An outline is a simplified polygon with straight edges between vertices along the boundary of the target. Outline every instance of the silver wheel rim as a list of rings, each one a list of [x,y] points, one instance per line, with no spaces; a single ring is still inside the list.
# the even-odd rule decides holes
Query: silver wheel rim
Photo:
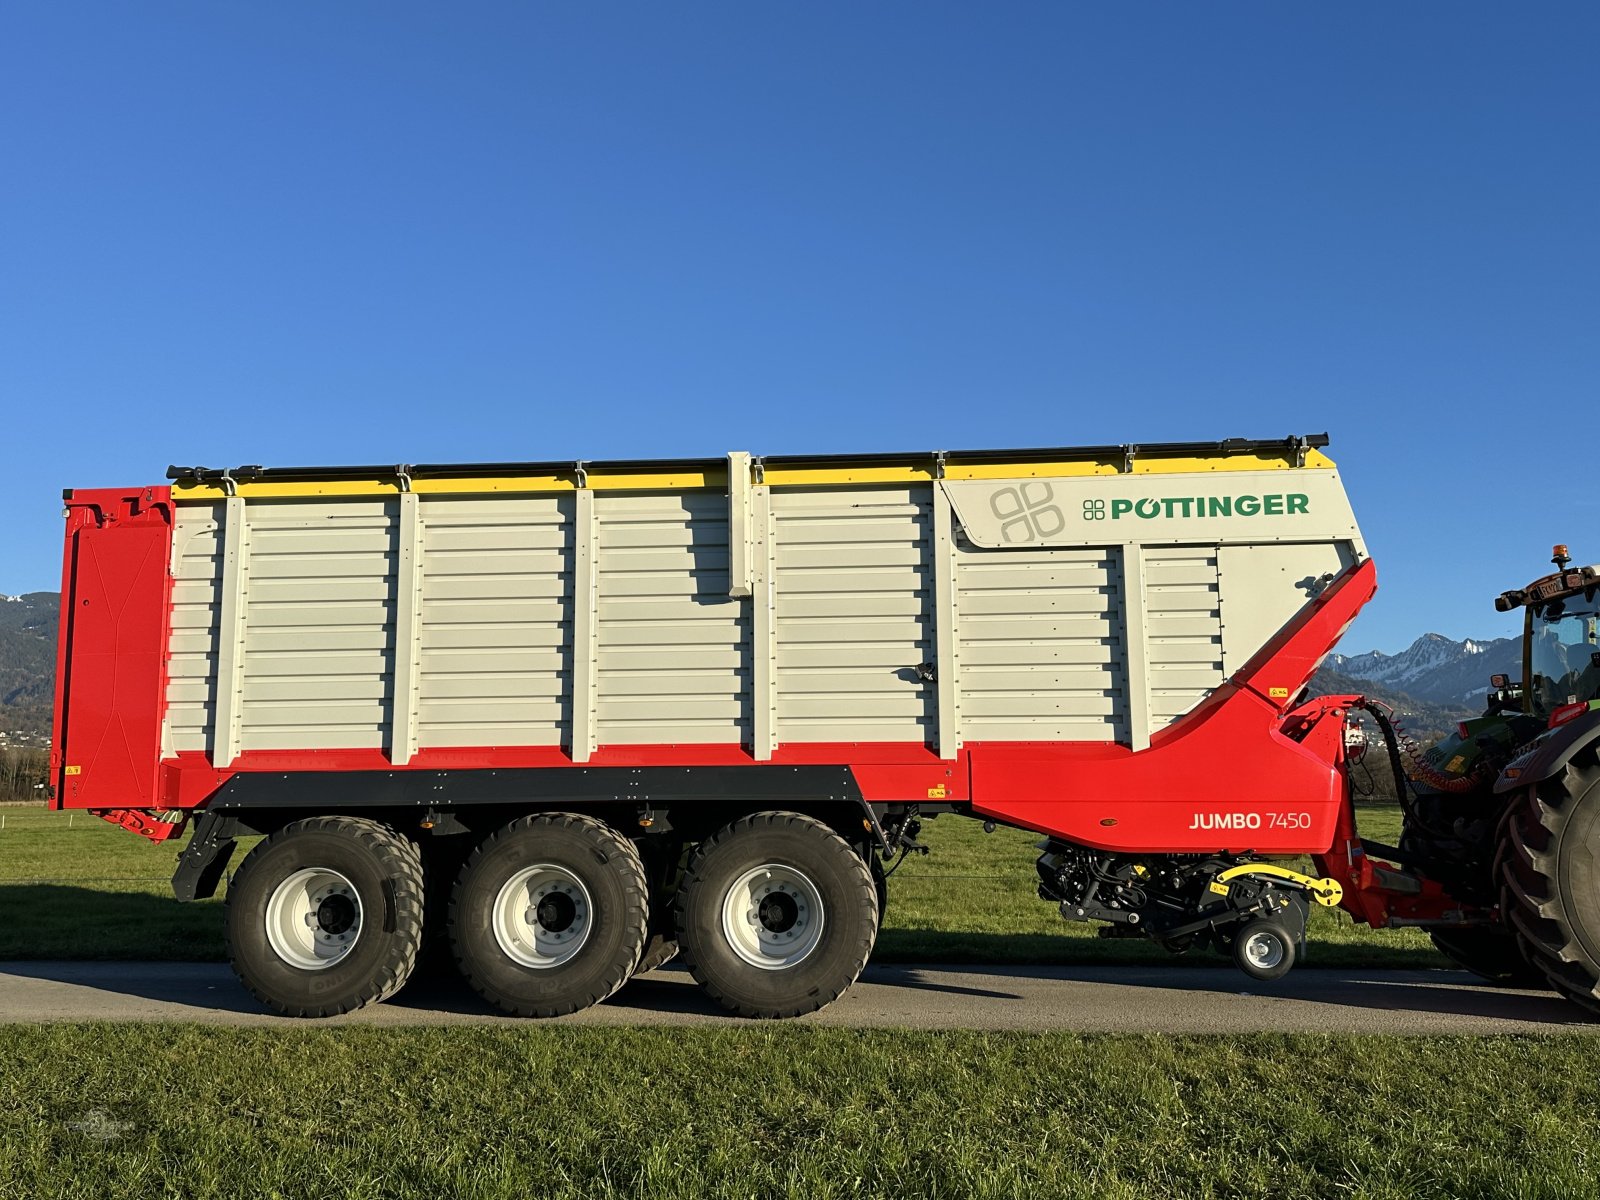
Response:
[[[327,868],[308,868],[289,875],[274,888],[268,900],[265,922],[267,939],[273,952],[288,965],[304,970],[324,970],[342,961],[358,945],[362,926],[362,905],[355,887],[345,875]]]
[[[499,947],[511,960],[531,969],[550,969],[568,962],[585,946],[593,927],[592,902],[583,884],[572,872],[553,864],[537,864],[516,872],[501,887],[492,907],[492,928]]]
[[[1248,962],[1260,969],[1270,969],[1279,965],[1284,957],[1284,946],[1281,938],[1274,933],[1266,931],[1256,931],[1247,937],[1244,948],[1244,954]]]
[[[722,924],[725,938],[736,955],[747,964],[766,970],[780,970],[795,966],[813,952],[820,942],[825,922],[825,911],[818,889],[804,873],[783,864],[767,863],[746,872],[733,883],[725,895],[722,907]]]

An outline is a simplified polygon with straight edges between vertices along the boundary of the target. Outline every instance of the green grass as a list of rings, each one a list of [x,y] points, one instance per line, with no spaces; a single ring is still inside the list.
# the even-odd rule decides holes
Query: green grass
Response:
[[[9,919],[0,926],[0,960],[58,958],[213,960],[223,957],[222,910],[218,900],[180,906],[171,896],[170,879],[181,840],[160,847],[90,816],[0,807],[0,902]],[[1176,958],[1141,940],[1107,940],[1096,937],[1094,927],[1064,922],[1036,893],[1034,835],[1006,828],[987,836],[978,822],[950,815],[925,823],[922,838],[933,852],[907,859],[891,877],[889,907],[875,957],[880,961],[1068,964],[1113,961],[1161,962],[1222,961],[1204,953]],[[1423,933],[1415,930],[1374,931],[1354,924],[1341,910],[1314,910],[1307,966],[1445,966]],[[1390,843],[1398,838],[1398,809],[1375,806],[1359,814],[1364,833]]]
[[[449,1029],[230,1030],[189,1026],[58,1026],[0,1028],[0,1197],[454,1197],[471,1200],[579,1197],[1107,1197],[1505,1197],[1574,1200],[1600,1196],[1600,1085],[1590,1039],[1449,1039],[1022,1035],[748,1026],[735,1030]]]

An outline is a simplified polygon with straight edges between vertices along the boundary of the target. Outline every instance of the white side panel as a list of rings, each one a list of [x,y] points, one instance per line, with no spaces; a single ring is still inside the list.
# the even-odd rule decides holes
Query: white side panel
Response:
[[[934,688],[918,678],[917,666],[934,661],[931,489],[915,488],[772,491],[776,536],[775,589],[779,742],[858,741],[929,742],[935,735]]]
[[[249,584],[246,600],[240,746],[244,750],[386,747],[391,707],[398,502],[395,498],[352,501],[253,501],[249,503]]]
[[[1126,737],[1126,682],[1119,561],[1114,549],[985,550],[958,536],[956,544],[962,728],[966,741],[1040,740],[1111,741]]]
[[[751,740],[750,602],[729,597],[728,497],[720,492],[653,493],[608,492],[595,495],[598,530],[598,668],[597,672],[598,744],[747,743]]]
[[[516,497],[424,497],[421,504],[423,552],[418,734],[420,747],[561,745],[569,738],[572,617],[572,495]]]
[[[1218,554],[1223,663],[1226,674],[1233,675],[1321,591],[1329,577],[1336,576],[1356,562],[1351,544],[1346,542],[1328,543],[1244,545],[1220,547]]]
[[[220,613],[223,503],[219,502],[177,506],[174,526],[172,611],[168,666],[167,707],[163,740],[165,753],[209,751],[216,708],[217,643]]]
[[[1223,682],[1222,626],[1219,599],[1218,552],[1214,546],[1157,546],[1144,548],[1146,655],[1151,733],[1157,732],[1191,710]]]

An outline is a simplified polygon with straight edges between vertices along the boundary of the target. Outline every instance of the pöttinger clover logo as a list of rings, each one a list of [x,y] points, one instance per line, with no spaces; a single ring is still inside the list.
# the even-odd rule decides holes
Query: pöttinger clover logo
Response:
[[[1087,521],[1097,521],[1106,519],[1106,501],[1102,499],[1088,499],[1083,502],[1083,519]]]
[[[1026,543],[1050,538],[1064,531],[1066,521],[1061,509],[1053,503],[1053,488],[1048,482],[1032,480],[1015,487],[1001,487],[991,496],[991,510],[1001,522],[1002,541],[1012,544]]]

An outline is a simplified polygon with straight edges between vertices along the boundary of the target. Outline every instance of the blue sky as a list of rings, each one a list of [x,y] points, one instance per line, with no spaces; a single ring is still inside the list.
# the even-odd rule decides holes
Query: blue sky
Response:
[[[1398,650],[1424,630],[1483,637],[1512,631],[1490,597],[1541,572],[1556,539],[1600,561],[1593,422],[1600,413],[1600,7],[1575,4],[492,4],[180,4],[10,4],[0,16],[0,412],[14,499],[0,534],[0,592],[55,588],[59,579],[59,488],[160,481],[168,462],[224,465],[857,451],[1259,437],[1328,430],[1384,587],[1342,648]]]

